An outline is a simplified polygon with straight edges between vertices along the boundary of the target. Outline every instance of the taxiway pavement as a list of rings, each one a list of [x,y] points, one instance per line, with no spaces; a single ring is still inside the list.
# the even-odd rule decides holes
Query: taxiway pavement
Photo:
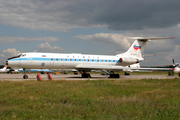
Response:
[[[107,78],[110,76],[106,75],[92,74],[91,75],[92,78],[81,78],[81,75],[80,74],[76,75],[70,74],[60,74],[58,75],[50,74],[54,81],[55,80],[111,80],[114,78]],[[133,80],[146,79],[172,79],[178,77],[178,76],[159,75],[128,75],[130,76],[121,75],[121,77],[119,78],[115,78],[113,79],[124,80],[129,79]],[[33,80],[37,80],[37,74],[26,74],[28,75],[28,79],[23,79],[23,74],[0,74],[0,81],[22,81]],[[43,81],[44,80],[48,80],[48,75],[46,74],[40,74],[40,75]]]

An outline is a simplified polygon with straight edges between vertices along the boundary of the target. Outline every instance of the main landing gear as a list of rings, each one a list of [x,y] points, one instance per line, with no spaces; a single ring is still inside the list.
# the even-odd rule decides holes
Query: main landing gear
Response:
[[[83,71],[80,71],[82,79],[83,78],[91,78],[91,75],[90,74]]]
[[[24,73],[23,77],[24,79],[28,79],[28,75],[26,75],[25,70],[25,68],[23,68]]]
[[[112,72],[111,70],[109,78],[120,78],[120,75],[118,74],[114,74],[113,70]]]
[[[91,78],[91,75],[89,74],[82,74],[82,78]]]
[[[129,73],[125,72],[124,75],[129,76],[127,75],[131,75]]]
[[[82,73],[81,77],[84,78],[91,78],[91,75],[90,74],[85,72],[86,71],[80,71],[81,75]],[[120,78],[120,75],[119,74],[115,74],[113,73],[115,72],[111,71],[109,77],[110,78]]]

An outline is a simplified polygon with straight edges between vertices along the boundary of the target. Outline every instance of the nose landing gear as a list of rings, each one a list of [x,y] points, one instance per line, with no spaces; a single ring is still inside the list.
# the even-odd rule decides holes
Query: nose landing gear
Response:
[[[28,76],[26,74],[22,77],[25,79],[28,79]]]
[[[28,75],[26,75],[25,70],[25,68],[23,68],[24,73],[23,78],[24,79],[28,79]]]

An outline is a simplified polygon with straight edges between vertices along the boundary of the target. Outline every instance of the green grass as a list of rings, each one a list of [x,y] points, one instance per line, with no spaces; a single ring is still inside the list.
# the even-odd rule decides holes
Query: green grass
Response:
[[[2,81],[0,83],[0,119],[67,119],[74,119],[78,120],[85,119],[106,119],[110,120],[129,119],[148,119],[152,120],[156,119],[159,120],[180,119],[180,79],[177,78],[173,79],[167,79],[161,80],[157,79],[131,80],[105,80],[89,81],[91,80],[83,81],[44,81],[40,82],[36,81],[22,81],[18,82]]]

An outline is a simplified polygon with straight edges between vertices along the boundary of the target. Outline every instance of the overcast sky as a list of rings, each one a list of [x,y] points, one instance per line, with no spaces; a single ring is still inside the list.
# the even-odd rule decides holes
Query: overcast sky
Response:
[[[180,0],[111,0],[35,0],[0,0],[0,64],[9,57],[14,56],[22,52],[32,52],[36,50],[40,52],[75,53],[95,54],[112,55],[119,54],[126,51],[133,41],[128,38],[131,37],[175,37],[175,39],[169,40],[161,40],[148,42],[144,52],[145,56],[145,60],[140,64],[145,65],[161,65],[172,64],[172,59],[175,59],[175,62],[180,62],[180,21]]]

